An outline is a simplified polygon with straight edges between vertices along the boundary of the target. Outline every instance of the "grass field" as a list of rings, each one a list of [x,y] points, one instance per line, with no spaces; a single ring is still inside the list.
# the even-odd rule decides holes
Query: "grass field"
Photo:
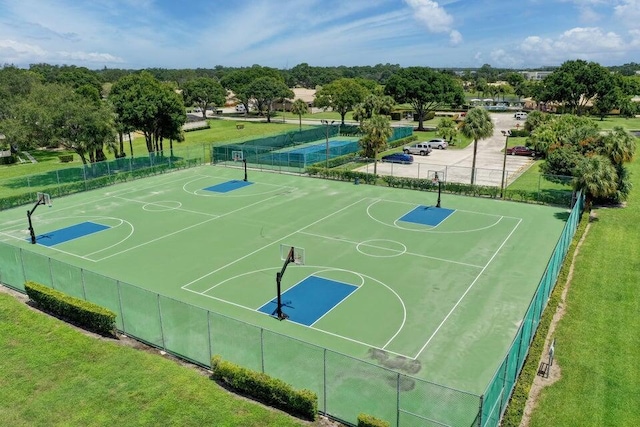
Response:
[[[29,252],[20,252],[30,266],[26,278],[59,287],[75,296],[94,295],[99,303],[119,312],[119,327],[158,346],[173,340],[175,351],[201,363],[208,363],[207,326],[189,330],[191,322],[200,323],[199,307],[256,325],[264,330],[264,341],[276,343],[286,335],[343,354],[376,363],[375,355],[412,362],[414,376],[481,395],[511,341],[567,217],[564,209],[446,195],[444,216],[434,222],[399,220],[410,211],[433,220],[423,207],[435,204],[435,194],[255,172],[249,178],[256,183],[221,195],[202,189],[239,177],[239,170],[205,166],[57,199],[54,208],[36,211],[37,233],[50,237],[65,228],[88,220],[110,229],[50,246],[29,244],[25,241],[23,209],[1,212],[3,240]],[[327,306],[309,321],[308,312],[319,303],[304,296],[287,307],[292,320],[280,323],[256,310],[275,298],[275,273],[281,268],[280,243],[305,248],[308,265],[289,267],[283,289],[303,289],[310,277],[326,288],[332,282],[354,290],[349,297]],[[230,329],[243,336],[256,335],[253,329],[217,318],[213,325],[213,352],[260,370],[259,341],[241,345],[228,342]],[[303,355],[310,370],[289,371],[286,360],[269,359],[264,362],[265,369],[299,387],[314,388],[317,375],[323,370],[316,363],[317,350],[291,350],[292,357]],[[349,403],[341,393],[357,394],[353,384],[327,396],[330,413],[337,413],[352,421],[355,415],[342,405]],[[168,326],[157,317],[155,291],[165,296],[159,302],[162,313],[183,313]],[[3,281],[19,286],[21,269],[4,271]],[[117,288],[122,300],[112,298],[115,283],[98,274],[141,288]],[[343,382],[348,376],[343,355],[335,358]],[[83,280],[68,281],[69,277],[78,277],[78,267],[84,270]],[[195,312],[189,315],[183,303],[193,304]]]
[[[566,303],[566,313],[556,329],[556,359],[561,375],[560,380],[542,391],[541,398],[532,418],[531,426],[636,426],[640,424],[638,384],[640,384],[640,315],[640,269],[637,264],[640,257],[640,185],[640,163],[637,159],[629,166],[634,186],[626,208],[596,208],[597,219],[592,222],[587,238],[580,249]]]
[[[169,425],[184,426],[296,426],[308,424],[249,401],[233,397],[205,375],[160,356],[84,335],[63,322],[30,309],[10,295],[0,293],[0,394],[0,417],[2,425],[15,427],[48,426],[80,426],[130,425],[145,426]]]

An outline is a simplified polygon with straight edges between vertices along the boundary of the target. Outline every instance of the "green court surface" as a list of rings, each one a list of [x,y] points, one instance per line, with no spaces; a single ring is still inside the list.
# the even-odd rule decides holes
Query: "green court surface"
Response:
[[[21,289],[24,279],[37,281],[82,298],[92,299],[119,312],[118,327],[149,342],[173,350],[206,365],[212,353],[255,369],[264,369],[295,384],[301,376],[314,379],[300,382],[311,389],[323,372],[310,372],[304,364],[330,363],[318,348],[344,357],[344,369],[369,369],[370,365],[358,365],[358,359],[479,396],[483,393],[511,344],[567,219],[567,209],[442,194],[442,215],[428,216],[437,198],[437,193],[395,189],[249,170],[248,183],[242,184],[243,173],[240,169],[202,166],[55,199],[52,207],[38,206],[31,219],[40,244],[49,236],[89,223],[94,225],[92,232],[51,245],[28,243],[26,207],[0,212],[0,261],[14,260],[25,267],[4,268],[0,281]],[[306,311],[319,310],[319,315],[303,322],[281,321],[258,310],[276,297],[276,273],[282,269],[281,248],[304,248],[305,265],[289,264],[282,280],[283,292],[314,278],[313,284],[338,283],[354,289],[346,297],[327,303],[314,296],[296,306],[283,294],[284,308],[305,317]],[[341,392],[338,384],[333,394],[320,386],[321,407],[340,417]],[[425,223],[405,221],[400,218],[411,212],[428,215]],[[395,389],[391,388],[388,397],[395,403]],[[384,385],[376,392],[385,397]],[[439,412],[447,412],[446,402]]]

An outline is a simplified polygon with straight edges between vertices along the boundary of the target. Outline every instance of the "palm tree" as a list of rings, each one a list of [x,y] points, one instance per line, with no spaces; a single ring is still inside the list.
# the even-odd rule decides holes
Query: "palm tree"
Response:
[[[475,184],[475,172],[477,149],[477,144],[479,139],[484,139],[493,135],[494,126],[490,116],[486,109],[480,107],[476,107],[469,110],[466,116],[461,129],[461,133],[465,136],[474,140],[473,144],[473,155],[471,177],[471,185]]]
[[[576,168],[574,175],[573,186],[575,190],[582,190],[585,195],[585,204],[590,213],[592,204],[594,198],[615,196],[618,188],[618,175],[612,163],[605,156],[596,155],[584,159]]]
[[[604,137],[604,152],[611,161],[615,167],[623,164],[632,160],[635,153],[636,145],[636,138],[620,126],[616,126],[613,130]]]
[[[308,106],[306,102],[299,98],[293,102],[293,103],[291,107],[291,111],[293,114],[297,114],[299,117],[299,121],[300,131],[301,129],[301,121],[302,115],[308,113],[309,111]]]
[[[360,141],[365,151],[365,155],[368,156],[370,151],[372,152],[374,160],[374,175],[377,175],[377,156],[378,152],[382,151],[386,148],[388,138],[392,135],[393,131],[391,127],[389,117],[378,114],[373,114],[371,118],[363,122],[362,128],[364,135]]]
[[[446,139],[451,145],[451,141],[457,136],[458,132],[458,125],[455,120],[449,117],[444,117],[439,120],[436,130],[436,134]]]

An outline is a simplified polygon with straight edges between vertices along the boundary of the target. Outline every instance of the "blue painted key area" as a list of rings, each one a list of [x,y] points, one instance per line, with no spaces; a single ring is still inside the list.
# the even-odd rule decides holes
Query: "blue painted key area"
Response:
[[[56,230],[37,236],[36,239],[37,243],[46,246],[52,246],[92,234],[110,228],[110,227],[104,225],[91,222],[84,222],[72,226]]]
[[[314,323],[347,297],[358,288],[354,285],[314,276],[309,276],[282,294],[283,311],[289,316],[289,320],[309,326]],[[261,312],[271,315],[275,314],[277,306],[277,298],[265,304],[257,310]]]

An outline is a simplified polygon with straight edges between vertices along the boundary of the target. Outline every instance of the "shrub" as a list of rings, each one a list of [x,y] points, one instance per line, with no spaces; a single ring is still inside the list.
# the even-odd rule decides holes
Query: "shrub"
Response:
[[[289,413],[303,417],[310,420],[315,420],[317,412],[317,395],[311,391],[305,389],[301,390],[296,390],[284,381],[271,377],[266,374],[254,371],[239,366],[227,361],[223,361],[219,355],[212,357],[212,378],[238,391],[264,403],[281,409]]]
[[[373,416],[362,413],[358,415],[357,421],[358,419],[357,427],[388,427],[390,426],[389,422],[373,417]]]
[[[209,129],[210,127],[209,123],[207,122],[208,123],[195,127],[194,127],[183,129],[184,132],[191,132],[200,130]]]
[[[68,154],[64,155],[58,155],[59,159],[62,163],[71,162],[73,161],[73,155],[71,154]]]
[[[40,284],[33,282],[25,282],[25,289],[30,299],[43,310],[88,329],[106,335],[115,336],[115,322],[116,314],[107,309],[92,303],[69,296],[63,293]]]

